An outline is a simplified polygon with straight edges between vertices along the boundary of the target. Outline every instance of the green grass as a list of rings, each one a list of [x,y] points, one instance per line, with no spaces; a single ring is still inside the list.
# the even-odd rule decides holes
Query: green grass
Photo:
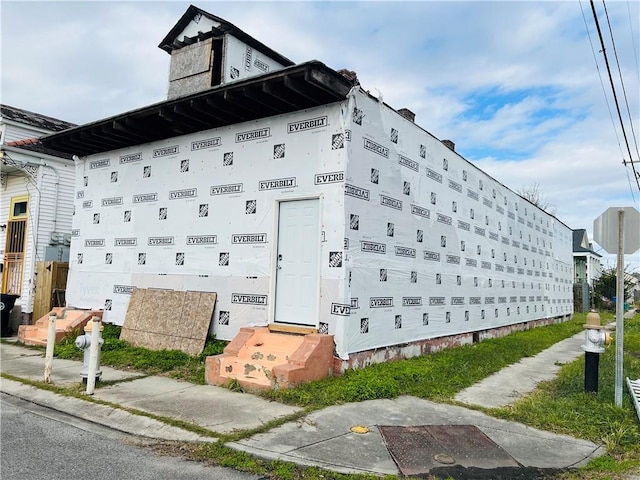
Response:
[[[525,357],[534,355],[563,339],[583,330],[585,315],[576,315],[571,321],[514,333],[505,337],[486,340],[476,344],[447,349],[424,356],[374,365],[363,369],[350,370],[341,376],[310,383],[288,390],[272,390],[263,395],[269,399],[314,409],[343,403],[383,398],[393,398],[399,395],[410,395],[437,401],[449,401],[459,391]]]
[[[507,418],[523,422],[544,429],[601,442],[609,447],[610,452],[619,454],[619,449],[640,445],[640,430],[631,397],[627,390],[626,383],[623,383],[623,403],[621,407],[615,406],[615,347],[613,343],[600,357],[599,380],[599,388],[597,393],[584,393],[584,355],[574,362],[563,367],[555,380],[541,384],[536,392],[514,404],[512,408],[499,410],[491,413]],[[635,319],[625,321],[624,354],[624,370],[623,377],[640,378],[640,316],[636,315]]]
[[[586,315],[576,314],[573,319],[566,322],[528,330],[466,346],[448,349],[421,357],[375,365],[287,390],[273,390],[262,394],[265,398],[304,407],[305,412],[344,403],[409,395],[451,404],[456,393],[499,370],[525,357],[534,355],[563,339],[583,330]],[[640,428],[630,396],[624,385],[622,407],[615,407],[614,397],[615,343],[600,356],[599,393],[584,394],[584,355],[574,362],[563,366],[555,380],[541,384],[536,391],[507,408],[486,410],[490,415],[520,422],[537,428],[591,440],[606,447],[608,454],[593,461],[586,468],[562,475],[563,480],[598,480],[624,478],[624,474],[634,469],[640,470]],[[139,370],[149,374],[164,374],[197,383],[204,383],[204,358],[221,352],[226,342],[209,339],[202,355],[193,357],[178,351],[152,351],[131,346],[119,339],[119,328],[105,324],[102,365]],[[342,475],[314,468],[301,468],[285,462],[266,462],[228,448],[222,442],[191,447],[190,457],[209,463],[231,467],[276,479],[309,479],[361,480],[376,478],[364,475]],[[640,378],[640,314],[625,322],[625,377]],[[83,353],[73,345],[75,333],[56,347],[56,356],[80,359]],[[238,432],[222,441],[239,439],[257,432]],[[614,315],[602,312],[603,323],[611,322]],[[227,387],[241,392],[240,386],[232,382]],[[266,431],[276,423],[265,426]]]
[[[624,379],[628,377],[634,379],[640,378],[640,315],[636,315],[633,319],[625,320],[623,390],[623,400],[621,408],[615,405],[615,342],[600,355],[599,386],[597,394],[584,392],[584,356],[562,368],[558,376],[554,381],[541,384],[535,392],[514,404],[511,408],[491,410],[489,413],[495,416],[520,422],[549,431],[566,434],[579,438],[584,438],[605,446],[608,454],[593,461],[578,473],[566,478],[595,479],[618,478],[618,474],[632,470],[640,475],[640,424]]]
[[[191,356],[179,350],[165,350],[155,351],[140,347],[134,347],[127,342],[119,339],[121,328],[110,324],[104,324],[104,330],[102,334],[104,341],[101,351],[101,366],[110,366],[121,369],[130,369],[143,372],[152,375],[163,374],[198,384],[204,384],[205,360],[207,356],[221,354],[227,342],[222,341],[211,338],[207,339],[203,352],[197,356]],[[81,360],[84,352],[75,346],[75,339],[82,333],[79,329],[68,333],[62,341],[56,344],[53,354],[58,358]]]
[[[209,443],[196,449],[190,458],[211,463],[211,459],[215,459],[215,465],[226,467],[267,477],[280,480],[386,480],[397,479],[398,477],[388,475],[384,477],[362,474],[342,474],[313,467],[301,467],[295,464],[278,460],[272,461],[266,461],[258,459],[246,453],[231,449],[220,443]]]

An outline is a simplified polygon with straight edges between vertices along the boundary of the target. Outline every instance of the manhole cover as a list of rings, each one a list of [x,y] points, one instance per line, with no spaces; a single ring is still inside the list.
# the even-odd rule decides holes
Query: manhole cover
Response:
[[[424,426],[378,426],[379,430],[391,455],[401,472],[404,476],[426,474],[435,467],[441,467],[445,464],[453,464],[465,467],[478,467],[484,469],[492,469],[502,467],[519,467],[518,463],[503,449],[476,427],[472,425],[426,425]]]

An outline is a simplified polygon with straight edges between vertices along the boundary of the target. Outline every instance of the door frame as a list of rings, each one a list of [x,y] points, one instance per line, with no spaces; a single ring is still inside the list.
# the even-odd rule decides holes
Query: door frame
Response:
[[[307,195],[302,195],[288,196],[274,199],[274,218],[270,259],[270,271],[269,296],[271,299],[268,311],[268,324],[287,325],[304,328],[318,328],[320,319],[321,281],[322,255],[323,213],[323,206],[324,194],[311,194]],[[316,297],[316,313],[315,324],[306,326],[289,324],[275,321],[277,277],[277,261],[279,233],[280,207],[280,203],[301,200],[318,200],[318,230],[320,237],[318,240],[317,257],[317,270],[316,274],[318,279]]]
[[[7,250],[9,243],[9,235],[11,231],[10,223],[18,221],[24,221],[24,236],[22,250],[22,258],[20,262],[19,288],[18,295],[22,295],[26,257],[26,252],[28,247],[29,225],[31,202],[30,194],[20,195],[12,196],[10,200],[10,206],[7,219],[7,223],[5,233],[5,251],[3,261],[3,269],[1,277],[0,291],[6,294],[9,284],[9,276],[10,272],[8,256],[10,254]],[[25,214],[15,215],[14,211],[16,203],[23,203],[25,201],[27,205]]]

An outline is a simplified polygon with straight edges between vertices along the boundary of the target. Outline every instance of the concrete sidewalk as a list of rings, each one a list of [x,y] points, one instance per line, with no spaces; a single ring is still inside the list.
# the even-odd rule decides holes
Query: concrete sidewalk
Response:
[[[466,404],[479,406],[487,408],[496,408],[503,407],[532,392],[540,382],[553,380],[563,364],[569,363],[584,355],[584,351],[580,348],[586,339],[583,331],[571,337],[560,342],[532,357],[527,357],[518,362],[507,367],[464,390],[460,391],[455,397],[455,400]]]
[[[401,470],[382,431],[387,426],[415,427],[429,425],[474,426],[493,444],[522,468],[567,468],[579,466],[604,453],[604,449],[588,441],[542,431],[516,423],[494,418],[477,411],[457,406],[438,404],[412,397],[402,397],[392,400],[377,400],[329,407],[266,432],[227,445],[266,459],[278,459],[304,465],[313,465],[341,473],[400,474]],[[102,367],[103,379],[116,383],[96,389],[93,399],[109,402],[109,406],[60,395],[4,378],[0,379],[0,391],[60,411],[131,434],[161,439],[185,441],[216,441],[215,435],[248,430],[259,427],[272,420],[282,419],[301,410],[297,408],[267,401],[255,395],[232,392],[222,387],[196,385],[164,377],[146,377],[133,373]],[[0,345],[0,371],[23,379],[42,380],[45,359],[40,351],[4,343]],[[512,392],[522,395],[535,386],[531,378],[512,372],[501,378],[499,373],[492,379],[493,385],[508,384],[507,388],[493,391],[493,395],[509,402],[516,400]],[[564,357],[544,352],[536,356],[538,363],[534,369],[545,370],[553,368],[558,361],[570,361],[582,354],[575,337],[555,345],[554,349],[567,350]],[[64,386],[80,382],[81,362],[54,359],[52,384]],[[130,413],[118,407],[134,409],[162,417],[185,421],[209,430],[213,437],[198,435],[151,418]],[[483,392],[467,389],[463,398],[469,403],[482,405]],[[368,431],[362,434],[352,431],[353,426],[366,426]],[[453,458],[463,465],[465,459]]]

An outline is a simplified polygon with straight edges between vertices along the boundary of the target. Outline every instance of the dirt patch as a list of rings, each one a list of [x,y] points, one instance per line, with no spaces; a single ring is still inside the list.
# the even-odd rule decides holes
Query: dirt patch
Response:
[[[193,443],[166,441],[159,442],[155,442],[150,444],[144,445],[144,448],[151,450],[158,455],[176,457],[182,457],[190,459],[194,459],[196,453],[201,446],[201,444]]]

